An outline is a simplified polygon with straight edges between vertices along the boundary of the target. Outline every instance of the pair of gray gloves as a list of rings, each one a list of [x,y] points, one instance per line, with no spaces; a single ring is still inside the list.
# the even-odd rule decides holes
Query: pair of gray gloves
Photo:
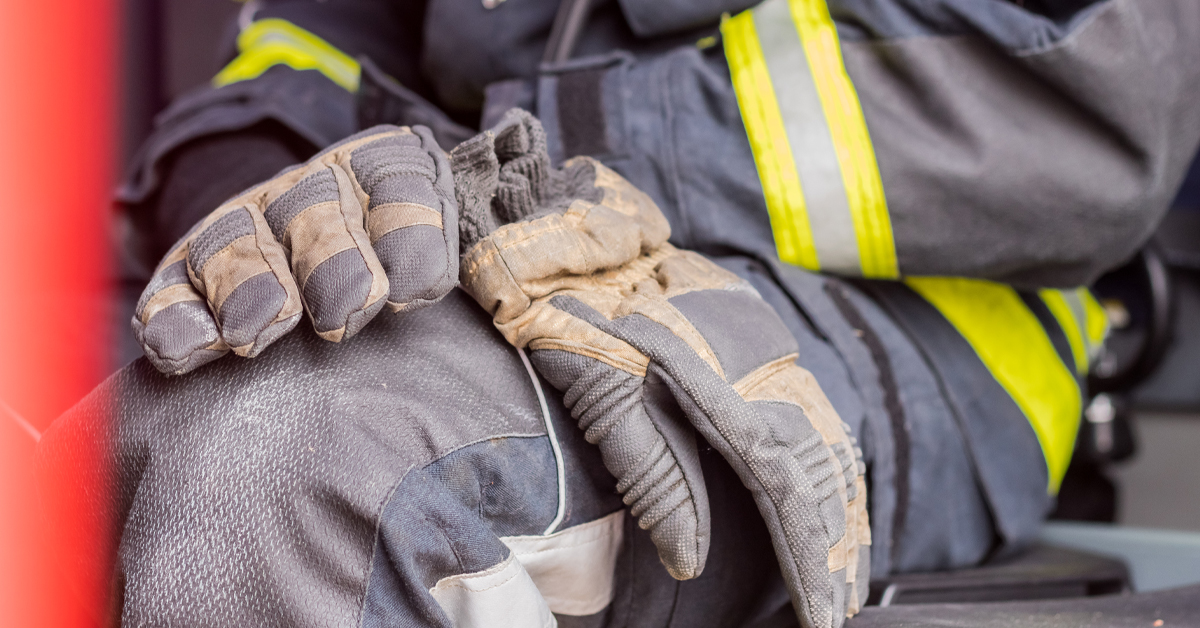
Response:
[[[528,349],[536,370],[560,391],[588,441],[597,445],[631,512],[652,537],[664,566],[677,579],[695,578],[702,572],[710,540],[708,501],[691,426],[729,462],[752,493],[768,528],[802,626],[837,627],[867,600],[870,537],[861,453],[811,374],[795,364],[799,346],[775,313],[747,283],[701,256],[669,245],[670,226],[652,200],[611,170],[589,158],[574,158],[559,169],[551,168],[541,125],[528,113],[513,109],[497,126],[444,153],[427,129],[380,126],[357,134],[223,204],[182,239],[162,261],[139,303],[132,326],[150,361],[165,374],[183,374],[229,352],[251,358],[293,328],[306,310],[318,335],[335,342],[352,336],[384,308],[398,313],[434,303],[459,283],[492,317],[497,329],[516,347]]]

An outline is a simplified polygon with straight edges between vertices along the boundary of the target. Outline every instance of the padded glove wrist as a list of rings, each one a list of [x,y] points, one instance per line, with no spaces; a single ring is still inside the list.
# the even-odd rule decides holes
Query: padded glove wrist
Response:
[[[799,346],[778,317],[748,284],[701,256],[668,245],[668,223],[650,199],[603,165],[585,157],[568,161],[560,172],[549,168],[540,124],[524,112],[511,112],[499,126],[457,147],[452,153],[466,248],[459,277],[464,288],[492,315],[496,326],[516,347],[527,347],[538,370],[560,391],[590,442],[597,443],[639,525],[650,532],[664,564],[677,579],[695,577],[702,571],[709,540],[707,503],[689,432],[673,420],[678,406],[694,428],[728,460],[752,493],[768,528],[798,616],[804,626],[838,626],[865,601],[870,544],[861,454],[812,375],[795,364]]]
[[[427,128],[384,126],[356,134],[222,204],[178,242],[161,262],[138,303],[131,326],[147,357],[159,370],[169,374],[183,374],[231,351],[250,358],[296,326],[303,310],[307,310],[318,335],[335,342],[351,337],[384,307],[399,313],[438,301],[455,285],[458,257],[457,211],[449,162]]]

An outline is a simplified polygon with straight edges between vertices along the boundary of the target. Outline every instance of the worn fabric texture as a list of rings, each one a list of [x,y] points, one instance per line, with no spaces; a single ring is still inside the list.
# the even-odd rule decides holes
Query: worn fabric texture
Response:
[[[857,92],[882,179],[901,274],[981,277],[1027,288],[1083,286],[1122,262],[1143,245],[1163,215],[1200,143],[1200,119],[1188,96],[1200,87],[1200,72],[1191,60],[1200,55],[1200,6],[1183,0],[1109,0],[1063,6],[1050,17],[1006,2],[896,0],[883,3],[835,0],[828,3],[839,33],[844,64]],[[540,70],[535,112],[545,123],[553,162],[583,154],[594,156],[623,174],[658,201],[675,227],[672,241],[686,248],[733,246],[775,252],[760,182],[721,47],[680,46],[675,49],[585,56]],[[585,134],[570,113],[583,101],[596,113]],[[736,219],[747,231],[721,228]]]
[[[1083,285],[1124,260],[1145,242],[1165,210],[1200,142],[1200,118],[1187,103],[1199,82],[1196,3],[1185,0],[1056,0],[1025,4],[960,0],[831,0],[828,5],[838,31],[844,63],[858,95],[881,173],[900,268],[905,274],[969,276],[1033,287]],[[439,139],[460,138],[483,117],[488,125],[510,105],[529,107],[547,123],[554,162],[580,154],[640,164],[638,186],[662,202],[662,195],[688,209],[678,212],[660,202],[676,226],[676,240],[693,238],[691,223],[704,220],[687,206],[732,201],[769,231],[762,193],[721,47],[712,38],[721,14],[745,9],[746,0],[652,3],[607,0],[594,3],[573,60],[559,66],[539,66],[557,1],[534,0],[487,9],[482,4],[452,0],[360,0],[333,4],[267,0],[257,5],[256,17],[286,19],[321,36],[352,57],[370,57],[356,117],[355,97],[314,71],[274,67],[256,79],[192,93],[166,112],[119,195],[127,204],[147,199],[160,184],[162,164],[171,151],[196,138],[275,120],[318,148],[354,132],[356,123],[426,124]],[[682,149],[671,160],[662,157],[673,145]],[[619,63],[611,58],[617,50],[629,51]]]
[[[589,159],[571,160],[557,174],[527,164],[548,164],[544,142],[519,141],[521,137],[540,138],[540,123],[516,109],[480,138],[483,146],[494,146],[490,157],[471,141],[453,151],[458,194],[465,216],[479,209],[509,219],[465,252],[461,272],[463,286],[493,317],[495,325],[515,347],[529,347],[534,365],[560,391],[590,442],[595,442],[639,524],[650,531],[664,564],[676,579],[689,579],[702,573],[707,552],[709,517],[703,486],[695,482],[694,452],[665,437],[674,430],[652,420],[664,403],[677,403],[705,441],[723,454],[751,492],[768,526],[802,626],[838,626],[865,601],[870,538],[861,452],[811,374],[795,364],[797,346],[778,317],[746,282],[702,257],[667,245],[669,225],[650,199],[603,166]],[[557,178],[601,190],[599,203],[575,197],[563,210],[550,182]],[[468,203],[467,198],[491,199],[490,205]],[[668,395],[651,394],[664,385]],[[499,172],[480,177],[488,167]]]
[[[109,443],[112,491],[87,494],[116,516],[114,583],[123,625],[224,626],[432,626],[449,628],[452,624],[430,591],[440,580],[492,568],[511,555],[504,538],[539,539],[561,512],[557,531],[569,531],[622,510],[618,486],[550,383],[541,382],[550,415],[543,416],[533,383],[516,352],[491,325],[490,317],[462,292],[454,291],[437,305],[399,317],[379,317],[352,341],[329,344],[310,329],[296,330],[254,361],[229,356],[184,377],[164,377],[144,359],[127,366],[56,423],[44,436],[39,457],[48,466],[73,458],[81,446]],[[680,623],[691,626],[795,626],[786,584],[775,564],[769,535],[740,479],[716,451],[699,447],[696,458],[713,507],[713,537],[705,573],[689,581],[674,580],[663,567],[648,533],[626,515],[612,577],[611,601],[595,614],[556,616],[560,626],[658,628]],[[560,485],[555,470],[559,459],[565,474]]]
[[[380,126],[350,137],[224,203],[203,220],[168,253],[140,299],[132,322],[134,333],[153,363],[163,372],[182,375],[231,350],[251,358],[294,327],[305,309],[319,335],[334,342],[353,336],[385,306],[393,312],[411,310],[437,301],[455,285],[458,259],[457,212],[448,160],[428,129]]]
[[[744,1],[698,2],[673,12],[612,0],[598,2],[572,62],[538,68],[557,1],[505,2],[489,12],[479,2],[366,0],[322,3],[264,0],[258,15],[290,19],[354,56],[367,55],[408,91],[390,104],[346,92],[318,73],[274,67],[255,80],[199,90],[166,111],[120,194],[127,203],[144,202],[161,188],[162,167],[172,152],[201,138],[277,122],[317,148],[352,134],[358,121],[419,124],[434,106],[465,127],[509,107],[486,100],[501,96],[533,107],[544,122],[551,165],[586,153],[622,175],[663,210],[675,246],[701,252],[744,280],[770,305],[798,346],[796,363],[810,372],[863,448],[872,533],[871,569],[875,574],[965,566],[1030,543],[1049,502],[1035,434],[946,321],[899,285],[894,296],[779,265],[753,161],[720,46],[695,43],[714,32],[719,13],[744,8]],[[372,493],[368,505],[349,507],[341,491],[393,482],[397,472],[365,469],[357,443],[369,449],[393,435],[474,418],[501,426],[471,447],[486,449],[516,411],[535,413],[536,398],[513,381],[488,380],[488,373],[519,373],[515,355],[492,361],[503,337],[470,333],[491,324],[461,295],[404,318],[379,317],[350,344],[333,345],[306,328],[251,362],[229,358],[187,377],[164,380],[143,360],[131,366],[48,433],[43,449],[52,460],[69,432],[93,430],[110,411],[123,435],[114,452],[122,504],[125,613],[145,623],[184,625],[446,625],[427,595],[430,575],[405,572],[409,520],[434,508]],[[1119,260],[1147,234],[1200,137],[1187,97],[1197,84],[1195,4],[1189,0],[996,2],[948,0],[830,1],[847,69],[858,90],[887,191],[902,267],[996,278],[1025,285],[1078,284]],[[795,625],[787,582],[776,568],[770,531],[723,455],[699,443],[694,449],[711,514],[706,569],[695,580],[677,581],[661,566],[652,537],[628,517],[612,606],[590,617],[558,617],[564,626]],[[184,370],[219,357],[227,345],[206,301],[194,295],[185,258],[161,266],[151,286],[169,304],[142,333],[161,365]],[[621,508],[615,482],[552,388],[547,388],[568,468],[569,512],[585,512],[572,500],[591,491],[600,506],[575,523]],[[547,446],[503,446],[499,459],[463,455],[464,465],[429,477],[476,479],[429,489],[426,495],[467,494],[483,470],[532,477],[549,470]],[[252,326],[276,319],[239,304],[296,305],[273,271],[219,278],[228,318]],[[372,557],[366,586],[358,569],[332,570],[328,539],[316,532],[353,537],[351,555]],[[530,493],[528,530],[540,535],[546,525],[548,475],[512,491]],[[314,424],[354,449],[313,448],[322,469],[299,472]],[[477,406],[420,400],[445,382],[489,400]],[[250,227],[266,235],[270,228],[242,214],[212,233],[210,248]],[[675,399],[669,376],[648,367],[642,394]],[[493,538],[473,544],[472,567],[501,556]],[[453,515],[490,525],[489,511],[470,499]],[[208,265],[238,254],[271,266],[233,243],[202,260]],[[660,434],[687,422],[677,411],[649,418]],[[314,301],[330,308],[354,286],[337,284]],[[389,392],[349,397],[371,378],[385,378]],[[262,520],[287,522],[286,531],[259,543]],[[352,271],[344,253],[324,269],[334,278]],[[413,458],[399,446],[381,457],[407,466]],[[411,220],[420,213],[395,207],[390,219]],[[687,427],[663,441],[696,440]],[[640,378],[604,382],[612,392]],[[408,8],[422,19],[393,20]],[[330,420],[299,421],[315,410]],[[405,268],[428,260],[411,254]],[[445,560],[445,548],[423,548]]]

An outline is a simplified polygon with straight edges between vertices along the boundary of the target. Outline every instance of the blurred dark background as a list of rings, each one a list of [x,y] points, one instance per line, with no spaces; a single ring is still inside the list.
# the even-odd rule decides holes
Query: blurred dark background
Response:
[[[124,0],[123,49],[122,155],[124,163],[128,163],[133,154],[151,130],[154,116],[174,98],[188,90],[206,84],[228,60],[221,57],[220,49],[228,49],[237,33],[236,19],[245,4],[229,0]]]
[[[1103,278],[1095,289],[1110,315],[1113,326],[1109,352],[1096,371],[1091,392],[1108,391],[1108,412],[1094,410],[1084,422],[1075,462],[1063,490],[1063,517],[1075,519],[1112,520],[1129,525],[1200,531],[1200,162],[1194,165],[1172,208],[1150,245],[1151,251]],[[123,73],[121,152],[124,165],[151,131],[155,114],[186,90],[203,87],[228,60],[220,51],[231,51],[242,3],[231,0],[124,0]],[[128,337],[128,312],[121,312],[115,321],[116,333]],[[132,357],[127,337],[124,351],[113,352],[115,367]],[[1153,281],[1156,268],[1161,281]]]

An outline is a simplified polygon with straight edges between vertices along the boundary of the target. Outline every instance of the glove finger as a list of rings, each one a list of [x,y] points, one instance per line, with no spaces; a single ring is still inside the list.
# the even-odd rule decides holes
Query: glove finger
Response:
[[[188,276],[185,257],[187,248],[184,243],[167,257],[157,270],[141,296],[131,323],[134,334],[149,361],[160,371],[169,375],[185,374],[228,353],[228,347],[221,338],[216,324],[202,295],[194,288]]]
[[[779,367],[753,389],[738,390],[748,399],[771,399],[793,403],[801,407],[805,415],[821,435],[825,444],[836,459],[842,485],[838,491],[844,495],[845,531],[845,589],[847,613],[851,615],[857,612],[866,598],[860,598],[859,578],[869,581],[869,573],[858,571],[870,546],[869,528],[862,525],[866,518],[866,495],[862,476],[866,466],[861,462],[862,454],[851,435],[849,426],[842,421],[810,372],[796,365],[789,359],[779,361]]]
[[[298,291],[288,268],[283,248],[273,236],[262,215],[253,205],[231,205],[226,211],[218,210],[198,228],[188,243],[187,266],[192,283],[205,298],[215,317],[222,338],[234,352],[245,357],[253,357],[294,327],[303,313]]]
[[[802,626],[841,626],[847,609],[847,499],[842,464],[799,404],[774,397],[781,391],[767,387],[761,400],[754,398],[749,382],[767,382],[763,370],[779,366],[773,362],[755,369],[732,386],[683,339],[662,324],[638,312],[609,321],[576,298],[555,295],[550,301],[556,308],[584,320],[614,338],[627,342],[661,368],[677,402],[702,436],[728,461],[753,495],[771,535],[777,556]],[[740,324],[764,332],[763,338],[791,337],[772,333],[773,318],[752,316],[758,308],[767,315],[769,306],[747,298],[739,309]],[[785,381],[779,390],[790,390]]]
[[[532,351],[531,360],[540,373],[564,393],[564,399],[589,442],[599,446],[605,466],[618,480],[617,488],[641,528],[649,531],[663,564],[675,579],[684,580],[698,577],[704,569],[711,536],[709,507],[693,431],[678,415],[669,391],[661,383],[648,385],[645,378],[613,367],[599,360],[562,350],[546,349]]]
[[[455,286],[458,276],[458,214],[453,189],[453,179],[448,160],[428,129],[418,126],[410,133],[388,136],[354,149],[350,155],[350,168],[364,192],[369,196],[366,224],[371,243],[389,280],[388,307],[395,312],[413,310],[438,301]]]
[[[352,336],[368,323],[383,306],[388,286],[388,280],[371,246],[363,225],[363,201],[353,181],[341,165],[316,162],[307,168],[296,183],[274,198],[268,197],[263,214],[273,234],[287,251],[294,276],[315,330],[324,339],[337,342]]]

